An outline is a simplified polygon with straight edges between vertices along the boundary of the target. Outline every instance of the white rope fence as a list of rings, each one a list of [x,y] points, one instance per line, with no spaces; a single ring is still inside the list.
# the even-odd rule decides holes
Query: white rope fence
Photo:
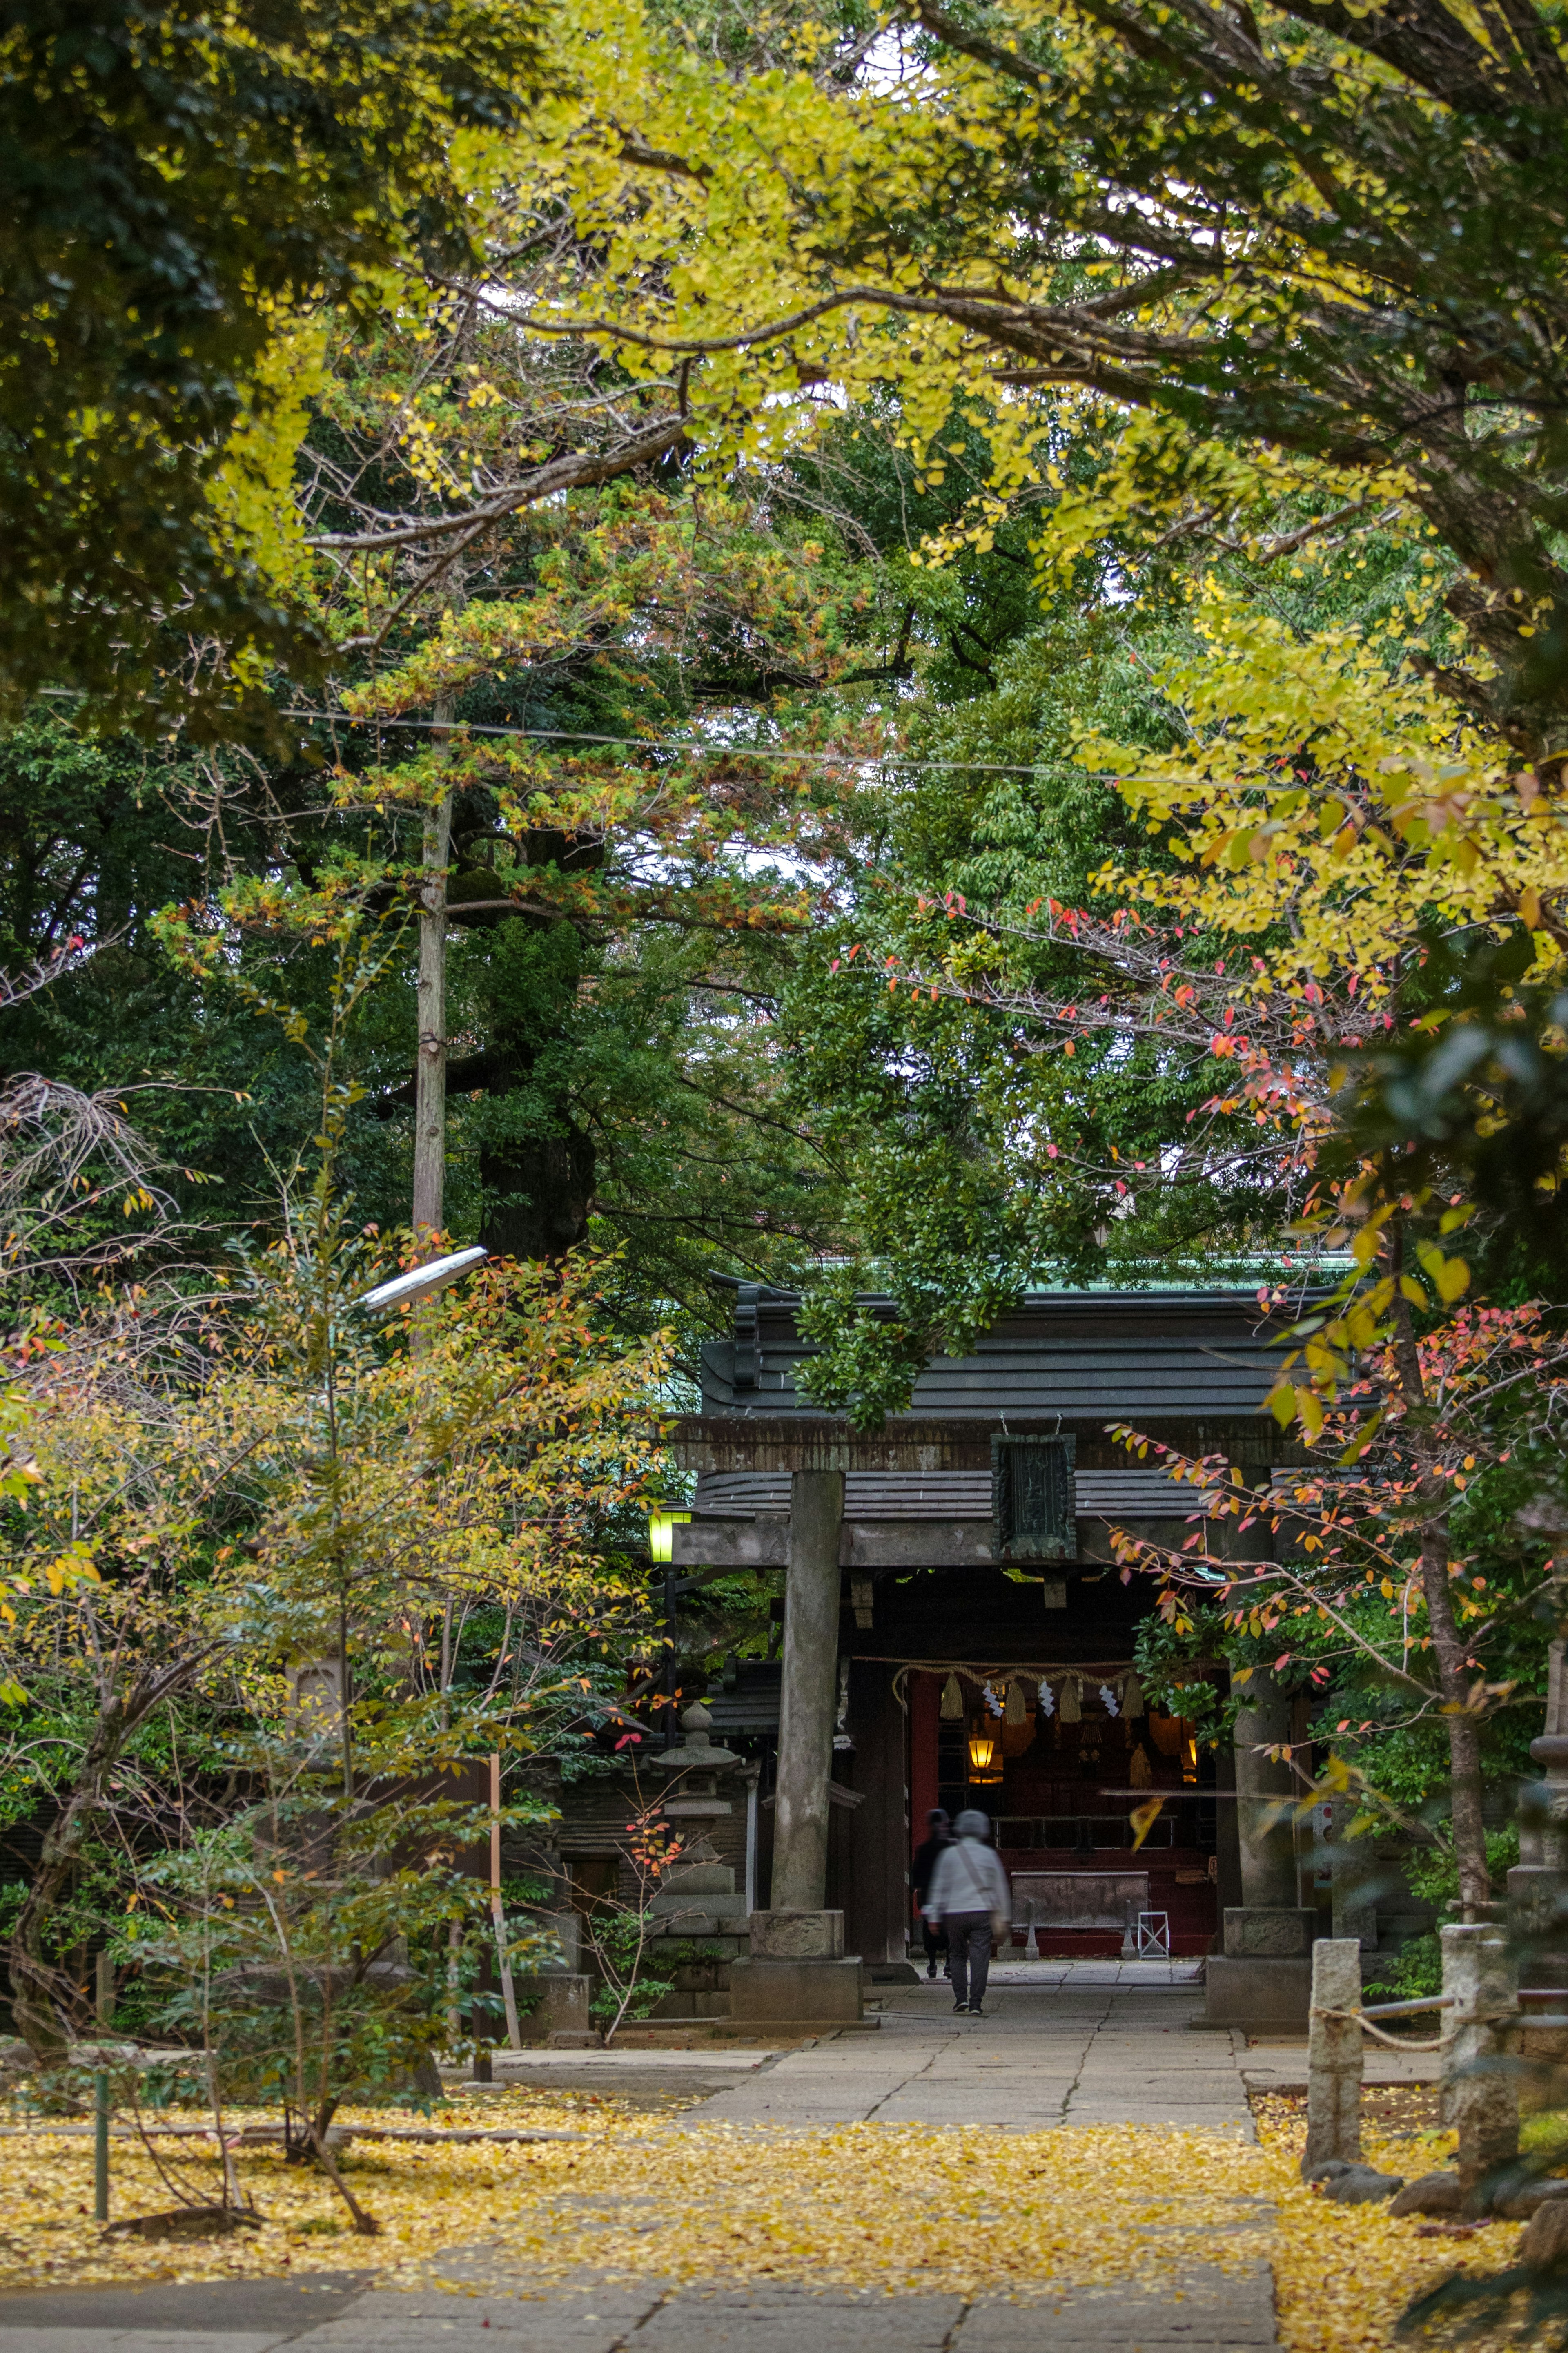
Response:
[[[1458,2176],[1466,2200],[1483,2194],[1479,2187],[1492,2170],[1518,2158],[1519,2095],[1516,2064],[1521,2011],[1506,1939],[1500,1928],[1483,1924],[1442,1928],[1443,1990],[1438,1995],[1365,2007],[1361,2000],[1362,1955],[1358,1939],[1320,1939],[1312,1947],[1312,1989],[1309,2022],[1309,2111],[1307,2146],[1300,2170],[1309,2179],[1335,2158],[1355,2165],[1361,2158],[1360,2098],[1366,2039],[1396,2051],[1438,2054],[1442,2120],[1458,2134]],[[1442,2021],[1438,2036],[1414,2040],[1388,2033],[1383,2021],[1436,2011]],[[1568,1992],[1531,1988],[1526,2000],[1568,2000]],[[1568,2028],[1568,2016],[1532,2016],[1531,2024]]]
[[[1358,2021],[1362,2031],[1387,2047],[1404,2051],[1434,2052],[1443,2048],[1444,2036],[1418,2041],[1391,2035],[1372,2021],[1383,2018],[1422,2013],[1451,2007],[1450,2001],[1441,1997],[1361,2009],[1329,2009],[1312,2005],[1310,2017]]]

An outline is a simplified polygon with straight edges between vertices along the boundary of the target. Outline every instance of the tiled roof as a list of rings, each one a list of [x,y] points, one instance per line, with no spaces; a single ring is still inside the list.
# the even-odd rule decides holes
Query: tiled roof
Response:
[[[850,1472],[847,1475],[845,1514],[848,1520],[908,1519],[989,1521],[992,1514],[992,1482],[987,1472]],[[1076,1475],[1076,1514],[1080,1518],[1146,1518],[1187,1516],[1200,1506],[1193,1487],[1168,1477],[1163,1470],[1135,1466],[1110,1470],[1082,1469]],[[791,1484],[787,1472],[710,1473],[699,1479],[692,1508],[699,1517],[753,1518],[788,1515]]]
[[[1276,1377],[1278,1362],[1251,1298],[1226,1293],[1145,1292],[1121,1293],[1030,1293],[961,1357],[934,1356],[917,1378],[910,1410],[916,1419],[977,1419],[995,1426],[1001,1417],[1061,1416],[1068,1422],[1103,1422],[1125,1416],[1161,1420],[1256,1415]],[[703,1348],[703,1414],[712,1416],[821,1413],[795,1384],[810,1348],[797,1330],[795,1296],[749,1284],[738,1292],[735,1337]],[[867,1300],[868,1313],[892,1313],[887,1303]]]

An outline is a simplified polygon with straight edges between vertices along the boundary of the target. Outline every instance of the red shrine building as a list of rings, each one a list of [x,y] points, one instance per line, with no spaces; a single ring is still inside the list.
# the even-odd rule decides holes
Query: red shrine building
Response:
[[[1305,1739],[1306,1710],[1253,1676],[1233,1746],[1211,1747],[1188,1716],[1152,1706],[1134,1662],[1135,1635],[1157,1603],[1154,1583],[1114,1562],[1112,1528],[1181,1545],[1199,1506],[1194,1491],[1110,1434],[1122,1425],[1189,1455],[1223,1455],[1249,1481],[1267,1480],[1289,1445],[1264,1406],[1276,1363],[1251,1291],[1033,1292],[960,1358],[935,1357],[921,1374],[908,1411],[865,1433],[816,1408],[798,1380],[807,1353],[794,1295],[740,1284],[732,1336],[705,1347],[700,1411],[675,1425],[677,1457],[696,1478],[689,1514],[664,1523],[670,1598],[741,1566],[784,1571],[780,1655],[735,1664],[706,1697],[712,1742],[726,1744],[735,1802],[688,1799],[712,1836],[679,1915],[690,1933],[727,1931],[727,2000],[736,2021],[808,2023],[858,2017],[868,1980],[907,1973],[915,1924],[910,1865],[931,1808],[984,1810],[1013,1885],[1016,1954],[1110,1957],[1152,1948],[1205,1957],[1208,2013],[1216,2023],[1294,2023],[1306,2015],[1312,1937],[1330,1931],[1328,1875],[1310,1831],[1279,1802],[1302,1786],[1269,1749]],[[573,1842],[604,1851],[605,1824],[574,1823],[564,1792],[559,1849],[570,1878]],[[677,1778],[706,1759],[685,1746],[670,1756]],[[1189,1682],[1226,1683],[1218,1662],[1190,1668]],[[1272,1541],[1261,1526],[1242,1540],[1254,1558]]]
[[[679,1433],[698,1476],[690,1522],[673,1530],[672,1560],[688,1570],[746,1564],[790,1566],[791,1506],[803,1472],[842,1468],[824,1905],[843,1914],[846,1949],[874,1968],[906,1959],[913,1924],[909,1864],[931,1808],[984,1810],[1015,1889],[1015,1943],[1043,1954],[1116,1954],[1134,1948],[1140,1915],[1175,1954],[1206,1954],[1221,1936],[1224,1913],[1245,1904],[1233,1756],[1199,1744],[1191,1720],[1151,1707],[1133,1663],[1134,1633],[1156,1600],[1148,1577],[1126,1577],[1112,1559],[1111,1527],[1180,1544],[1191,1532],[1195,1493],[1110,1434],[1121,1424],[1194,1455],[1222,1452],[1249,1478],[1266,1477],[1281,1439],[1262,1401],[1276,1377],[1251,1293],[1030,1293],[963,1358],[935,1358],[920,1376],[908,1412],[864,1438],[826,1421],[797,1384],[805,1352],[793,1296],[742,1285],[732,1339],[705,1349],[702,1409]],[[757,1727],[766,1682],[753,1667],[711,1698],[717,1736]],[[1299,1960],[1303,1899],[1293,1853],[1267,1892],[1297,1915]],[[1155,1795],[1166,1800],[1135,1848],[1131,1813]],[[768,1908],[767,1852],[752,1861],[759,1909]],[[784,1693],[773,1738],[788,1737]]]

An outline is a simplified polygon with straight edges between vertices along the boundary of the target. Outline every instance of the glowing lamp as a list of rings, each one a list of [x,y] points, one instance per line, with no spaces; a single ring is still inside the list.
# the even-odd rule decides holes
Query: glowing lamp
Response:
[[[972,1731],[968,1737],[969,1778],[972,1783],[997,1783],[1003,1778],[1000,1758],[1000,1742],[996,1734],[989,1729],[980,1728]]]

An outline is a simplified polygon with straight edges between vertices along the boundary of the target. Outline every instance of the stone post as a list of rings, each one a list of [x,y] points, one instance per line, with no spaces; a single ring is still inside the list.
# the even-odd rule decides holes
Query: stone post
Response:
[[[1256,1669],[1244,1688],[1246,1697],[1237,1713],[1235,1734],[1238,1831],[1244,1908],[1298,1909],[1300,1903],[1293,1827],[1285,1807],[1300,1793],[1289,1763],[1258,1751],[1288,1746],[1290,1738],[1290,1706],[1264,1670]]]
[[[826,1901],[829,1794],[836,1696],[840,1585],[839,1556],[845,1478],[841,1471],[796,1471],[793,1473],[782,1678],[782,1697],[771,1907],[772,1911],[819,1911]]]
[[[1508,1927],[1521,1987],[1568,1989],[1568,1678],[1564,1665],[1566,1646],[1560,1639],[1550,1645],[1547,1705],[1542,1735],[1531,1744],[1531,1756],[1543,1770],[1542,1779],[1522,1785],[1519,1793],[1520,1862],[1507,1873]],[[1562,2015],[1566,2004],[1560,1999],[1527,2009],[1522,2041],[1521,2105],[1531,2110],[1561,2108],[1568,2101],[1568,2030],[1529,2026],[1530,2015]]]
[[[1255,1669],[1242,1688],[1235,1734],[1235,1774],[1242,1903],[1223,1911],[1222,1952],[1210,1959],[1205,1973],[1205,2025],[1300,2031],[1306,2024],[1310,2002],[1310,1956],[1317,1926],[1316,1912],[1300,1905],[1291,1807],[1301,1789],[1288,1762],[1265,1753],[1289,1744],[1290,1705],[1265,1670]]]
[[[1518,2158],[1519,2103],[1517,2076],[1518,2005],[1507,1936],[1490,1923],[1446,1926],[1440,1931],[1444,1995],[1452,2006],[1442,2012],[1441,2108],[1443,2121],[1458,2135],[1458,2169],[1467,2211],[1484,2209],[1486,2176]]]
[[[1374,1951],[1378,1941],[1377,1901],[1380,1884],[1380,1870],[1374,1838],[1370,1835],[1352,1841],[1344,1835],[1343,1821],[1354,1812],[1354,1802],[1339,1799],[1333,1805],[1334,1829],[1331,1855],[1332,1937],[1338,1941],[1354,1937],[1363,1951]]]
[[[774,1846],[770,1909],[750,1915],[748,1957],[731,1965],[731,2022],[738,2030],[823,2030],[879,2023],[864,2021],[860,1959],[844,1953],[844,1912],[826,1910],[829,1801],[836,1710],[844,1474],[841,1471],[793,1472],[783,1662],[781,1725],[774,1808]]]
[[[1300,2168],[1304,2179],[1329,2159],[1360,2160],[1361,2153],[1359,2105],[1363,2060],[1362,2030],[1354,2016],[1332,2016],[1330,2012],[1358,2012],[1362,2005],[1361,1949],[1359,1939],[1320,1939],[1312,1948],[1311,2007],[1309,2031],[1309,2116],[1306,2147]]]

